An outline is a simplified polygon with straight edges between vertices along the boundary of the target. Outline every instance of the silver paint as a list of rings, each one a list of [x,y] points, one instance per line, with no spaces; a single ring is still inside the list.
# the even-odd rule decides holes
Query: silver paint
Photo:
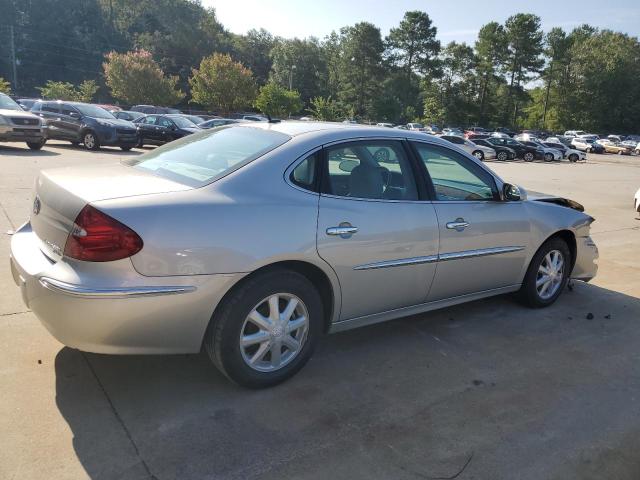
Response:
[[[405,139],[431,143],[462,152],[450,143],[421,133],[364,126],[311,122],[256,123],[251,128],[272,129],[292,136],[289,142],[203,188],[194,188],[121,164],[47,170],[38,175],[35,194],[41,199],[40,211],[11,237],[11,269],[26,304],[31,308],[50,332],[64,344],[83,350],[104,353],[165,353],[198,352],[213,312],[226,293],[251,272],[279,263],[291,261],[323,273],[332,291],[331,330],[335,331],[517,290],[533,255],[545,240],[561,230],[576,236],[577,255],[571,277],[589,281],[596,274],[597,249],[588,235],[591,216],[554,204],[527,200],[524,188],[522,201],[451,202],[372,200],[320,195],[292,185],[288,178],[291,168],[324,145],[359,139]],[[131,258],[110,262],[83,262],[63,257],[61,250],[80,210],[89,203],[136,231],[144,241],[144,248]],[[467,159],[492,175],[500,192],[504,182],[480,161],[465,153]],[[462,219],[468,224],[463,230],[446,228],[446,224]],[[329,236],[327,228],[358,228]],[[241,124],[230,128],[247,128]]]

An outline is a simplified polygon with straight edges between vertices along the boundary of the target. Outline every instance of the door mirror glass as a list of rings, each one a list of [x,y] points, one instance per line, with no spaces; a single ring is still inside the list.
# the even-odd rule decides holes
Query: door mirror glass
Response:
[[[503,196],[506,201],[519,201],[523,198],[520,190],[518,186],[512,184],[506,183],[503,187]]]
[[[80,118],[80,114],[76,112],[70,112],[69,116],[75,119],[79,119]]]
[[[341,171],[349,173],[353,171],[359,164],[359,162],[355,160],[344,160],[339,163],[338,167]]]

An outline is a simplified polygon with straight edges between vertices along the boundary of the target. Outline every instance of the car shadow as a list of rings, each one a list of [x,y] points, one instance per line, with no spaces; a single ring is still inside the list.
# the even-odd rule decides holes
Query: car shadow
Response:
[[[604,478],[629,478],[640,469],[640,408],[634,399],[640,398],[640,299],[579,282],[552,307],[539,310],[525,309],[507,295],[324,337],[310,363],[296,376],[278,387],[256,391],[236,387],[212,367],[205,355],[145,356],[114,356],[87,354],[64,347],[55,359],[57,406],[72,431],[75,451],[89,478],[225,479],[274,478],[451,478],[463,469],[472,478],[509,478],[515,470],[521,478]]]
[[[49,150],[46,148],[46,144],[41,150],[32,150],[27,147],[22,148],[4,145],[0,145],[0,156],[8,155],[13,156],[37,157],[54,156],[60,155],[60,153]]]

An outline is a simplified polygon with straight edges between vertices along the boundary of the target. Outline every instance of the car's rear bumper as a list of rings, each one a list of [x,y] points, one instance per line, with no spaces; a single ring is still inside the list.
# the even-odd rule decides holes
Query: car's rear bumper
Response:
[[[599,257],[598,248],[590,237],[578,237],[576,240],[576,261],[570,278],[586,281],[589,281],[596,276],[598,268],[596,261]]]
[[[87,351],[99,353],[126,354],[192,353],[199,352],[206,328],[216,305],[228,289],[243,274],[158,277],[146,277],[137,273],[129,259],[112,262],[98,263],[60,260],[56,262],[48,258],[40,249],[40,242],[28,222],[14,234],[11,241],[10,261],[13,278],[20,289],[24,302],[36,315],[53,336],[65,345]]]

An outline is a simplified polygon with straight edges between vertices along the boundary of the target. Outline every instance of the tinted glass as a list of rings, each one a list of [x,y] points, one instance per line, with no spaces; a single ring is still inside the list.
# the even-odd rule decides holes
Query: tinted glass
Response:
[[[86,104],[76,104],[75,107],[80,113],[86,116],[95,118],[112,119],[116,119],[111,113],[104,109],[100,107],[94,105]]]
[[[57,104],[43,104],[41,110],[46,112],[59,113],[59,105]]]
[[[494,200],[498,195],[493,177],[470,160],[457,153],[445,148],[433,145],[421,144],[416,144],[417,151],[431,178],[435,190],[436,200],[443,201],[463,201]]]
[[[158,121],[158,123],[160,126],[167,127],[169,128],[173,126],[173,122],[170,120],[164,117],[161,117]]]
[[[261,156],[288,141],[290,137],[282,133],[254,128],[232,127],[223,127],[219,129],[207,130],[169,143],[124,163],[197,188],[206,185],[230,171],[240,167]]]
[[[147,116],[143,121],[142,123],[150,125],[152,125],[156,123],[157,117],[155,116]]]
[[[325,189],[329,193],[334,195],[357,198],[397,200],[417,200],[418,196],[414,178],[410,163],[400,142],[392,141],[362,141],[328,148],[326,152],[327,158],[328,184]]]
[[[178,127],[183,128],[192,128],[196,126],[196,124],[190,120],[184,117],[171,117],[171,119]]]
[[[4,94],[0,94],[0,109],[17,110],[22,111],[22,108],[13,100],[8,96]]]
[[[78,113],[76,109],[71,106],[66,104],[62,104],[61,107],[61,114],[69,116],[72,114],[70,113]]]
[[[295,184],[307,190],[315,191],[316,179],[316,165],[319,153],[314,153],[308,157],[295,168],[291,174],[291,181]]]

